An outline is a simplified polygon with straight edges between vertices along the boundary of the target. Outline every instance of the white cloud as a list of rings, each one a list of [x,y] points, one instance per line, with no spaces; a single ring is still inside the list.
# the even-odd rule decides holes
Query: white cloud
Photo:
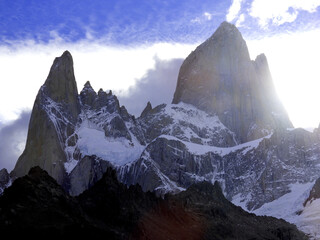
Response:
[[[52,41],[48,44],[38,44],[32,41],[20,43],[15,43],[14,49],[3,46],[0,47],[0,64],[1,66],[0,77],[2,93],[0,95],[0,102],[5,104],[0,104],[0,123],[5,124],[9,121],[16,119],[24,109],[31,109],[36,95],[40,87],[44,82],[49,72],[52,63],[55,57],[60,56],[66,49],[70,51],[73,57],[75,73],[79,92],[88,79],[96,89],[112,90],[119,95],[123,95],[128,94],[128,90],[132,87],[146,74],[148,69],[154,68],[155,64],[154,56],[158,56],[159,59],[184,58],[189,54],[195,45],[190,45],[167,43],[161,43],[150,45],[143,45],[131,47],[107,46],[100,42],[84,41],[74,44],[64,42],[59,39],[59,41]]]
[[[228,8],[228,12],[226,16],[226,20],[229,22],[231,22],[237,18],[239,14],[241,9],[241,5],[243,1],[244,0],[233,0],[233,1],[229,9]]]
[[[251,7],[249,11],[249,15],[253,17],[258,19],[259,24],[262,28],[266,28],[270,23],[274,25],[280,25],[287,22],[293,22],[297,18],[299,11],[303,10],[310,12],[315,12],[318,6],[320,6],[320,0],[308,0],[304,1],[300,0],[254,0],[251,5]]]
[[[207,20],[211,20],[212,18],[212,14],[208,13],[210,12],[206,12],[203,14],[204,16]]]
[[[235,24],[236,27],[241,27],[243,22],[245,21],[245,15],[243,14],[241,14]]]
[[[204,12],[202,15],[191,20],[191,23],[199,23],[197,24],[203,23],[207,21],[209,21],[213,18],[211,17],[218,14],[216,13],[214,13]]]
[[[18,119],[1,128],[0,131],[0,169],[5,168],[9,171],[13,169],[18,158],[24,149],[27,136],[27,132],[30,115],[30,111],[25,111],[21,113]]]
[[[137,117],[141,114],[142,111],[145,107],[148,101],[150,101],[153,107],[163,103],[171,103],[172,101],[177,82],[178,75],[180,67],[184,59],[178,59],[162,60],[156,57],[155,60],[155,66],[153,69],[149,69],[143,78],[140,79],[135,86],[130,89],[127,96],[120,96],[119,98],[120,104],[125,106],[129,112]]]

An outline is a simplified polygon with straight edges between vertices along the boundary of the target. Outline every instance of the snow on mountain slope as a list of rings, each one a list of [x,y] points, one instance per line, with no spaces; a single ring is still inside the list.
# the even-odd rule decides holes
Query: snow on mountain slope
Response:
[[[242,154],[244,155],[248,152],[258,147],[259,143],[264,139],[269,138],[273,135],[271,134],[261,138],[231,147],[218,147],[199,144],[194,143],[185,141],[181,141],[181,140],[173,136],[167,135],[162,135],[157,138],[165,138],[169,140],[174,140],[179,141],[185,145],[190,153],[192,154],[199,155],[203,155],[210,152],[221,156],[222,157],[236,151],[241,150]]]
[[[78,159],[74,159],[74,153],[80,154],[82,157],[87,156],[95,156],[103,160],[110,162],[114,167],[126,164],[139,158],[145,146],[141,144],[135,135],[131,132],[132,126],[132,122],[128,121],[124,121],[119,113],[115,111],[113,113],[108,107],[104,107],[98,110],[88,109],[84,109],[80,115],[81,120],[71,138],[76,138],[75,142],[66,148],[68,152],[69,159],[65,166],[67,173],[70,173],[78,163]],[[115,130],[112,125],[113,120],[123,128]]]
[[[252,212],[258,215],[262,215],[273,216],[277,218],[282,218],[292,223],[297,224],[300,219],[299,213],[303,210],[303,203],[307,198],[314,183],[315,182],[301,183],[289,184],[290,192],[275,200],[271,202],[265,204],[260,208]],[[237,204],[238,199],[234,199],[232,202],[235,204]]]
[[[106,136],[108,132],[114,131],[109,127],[111,122],[115,119],[118,121],[123,121],[121,115],[116,111],[110,111],[110,106],[114,106],[114,100],[110,95],[108,98],[108,106],[96,109],[88,108],[84,108],[80,116],[81,122],[76,128],[75,132],[68,138],[67,143],[72,137],[76,139],[74,144],[67,144],[66,150],[69,157],[65,165],[67,173],[71,172],[77,164],[79,159],[74,159],[74,153],[78,151],[81,156],[90,156],[94,155],[113,164],[115,166],[121,166],[138,159],[146,146],[142,144],[135,135],[143,135],[142,131],[145,130],[146,135],[151,128],[155,129],[152,134],[156,138],[163,133],[167,133],[166,137],[172,137],[178,139],[183,139],[186,144],[190,142],[190,148],[204,149],[201,151],[206,151],[206,146],[213,144],[212,139],[222,139],[227,134],[231,140],[230,144],[234,144],[233,134],[219,121],[218,117],[206,113],[190,105],[182,103],[175,105],[161,105],[157,107],[155,112],[149,114],[144,118],[140,118],[136,123],[131,120],[124,121],[124,130],[127,131],[124,135]],[[228,151],[227,148],[221,148],[212,146],[208,151]],[[146,140],[152,137],[147,135]],[[164,118],[166,126],[163,127]],[[196,142],[200,144],[192,143]]]
[[[100,129],[95,128],[88,120],[85,120],[76,131],[79,139],[78,139],[76,147],[80,150],[81,155],[94,155],[110,162],[116,166],[122,165],[135,160],[139,158],[145,146],[143,146],[134,138],[130,141],[123,137],[117,138],[106,137],[104,131]]]
[[[298,220],[293,224],[296,224],[298,228],[309,235],[311,240],[316,240],[320,239],[320,199],[316,199],[310,203],[309,201],[298,218]]]
[[[313,240],[320,239],[320,199],[317,199],[306,204],[304,208],[303,204],[307,199],[314,184],[314,182],[309,182],[307,183],[300,183],[290,184],[290,192],[275,200],[271,202],[264,204],[261,208],[251,211],[257,215],[261,215],[272,216],[277,218],[281,218],[287,221],[296,225],[300,230],[304,232]],[[235,196],[232,202],[236,205],[240,206],[248,211],[245,207],[245,203],[241,202],[239,196]]]
[[[207,113],[189,104],[181,103],[177,104],[162,104],[149,111],[145,116],[139,118],[138,120],[141,125],[143,131],[146,139],[150,142],[160,135],[171,135],[183,141],[191,142],[204,145],[208,145],[222,147],[227,147],[236,145],[237,143],[235,139],[234,133],[224,126],[216,115]]]

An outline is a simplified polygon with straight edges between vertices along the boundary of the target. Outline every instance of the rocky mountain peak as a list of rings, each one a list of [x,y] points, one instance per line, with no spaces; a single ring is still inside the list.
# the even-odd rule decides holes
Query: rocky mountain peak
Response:
[[[180,69],[176,89],[172,103],[176,104],[180,102],[191,104],[204,111],[216,114],[224,125],[234,132],[239,143],[250,141],[264,136],[274,129],[280,127],[292,127],[290,120],[276,94],[265,55],[259,55],[255,61],[251,61],[246,43],[238,29],[233,25],[224,21],[212,36],[194,50],[185,60]]]
[[[71,54],[66,50],[60,57],[56,57],[53,63],[48,76],[44,84],[42,89],[44,90],[46,95],[56,102],[65,104],[68,106],[72,116],[76,120],[80,111],[80,107],[78,99],[78,93],[77,86],[74,74],[73,61]]]
[[[267,64],[267,59],[265,54],[263,53],[262,53],[258,55],[255,60],[255,63],[259,65],[263,65]]]
[[[146,106],[142,112],[140,116],[140,117],[144,117],[146,115],[152,110],[152,106],[149,100]]]
[[[232,24],[225,21],[220,24],[220,25],[214,33],[209,39],[210,40],[214,38],[215,38],[215,40],[219,39],[223,39],[224,40],[228,38],[232,38],[235,41],[243,41],[242,35],[235,25]]]
[[[83,91],[84,89],[93,90],[92,85],[91,87],[90,81],[87,81],[84,86]]]
[[[80,93],[80,98],[82,105],[84,105],[93,106],[97,96],[97,94],[92,87],[89,81],[87,81],[84,86],[81,92]]]
[[[74,76],[73,61],[71,54],[67,50],[59,57],[55,58],[50,70],[49,74],[44,84],[40,89],[37,96],[32,111],[28,131],[26,146],[24,152],[19,158],[13,171],[13,178],[24,176],[33,166],[39,166],[45,170],[61,184],[63,184],[66,177],[64,164],[67,160],[66,152],[64,151],[66,139],[73,133],[80,113],[80,105],[76,81]]]

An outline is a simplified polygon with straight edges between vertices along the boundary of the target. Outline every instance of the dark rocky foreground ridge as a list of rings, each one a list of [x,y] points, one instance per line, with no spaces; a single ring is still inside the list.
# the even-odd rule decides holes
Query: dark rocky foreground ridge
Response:
[[[263,239],[300,240],[307,239],[305,235],[297,230],[295,226],[284,221],[270,217],[258,217],[253,214],[249,214],[231,203],[223,196],[222,191],[218,183],[213,184],[202,182],[192,185],[188,190],[175,195],[166,195],[164,199],[158,198],[151,192],[143,192],[140,186],[136,185],[128,187],[118,182],[115,171],[109,168],[101,179],[92,187],[76,198],[68,195],[58,183],[43,170],[39,167],[33,167],[27,175],[17,179],[9,188],[5,189],[4,193],[0,198],[0,232],[2,236],[31,238],[83,237],[113,239],[234,239]]]

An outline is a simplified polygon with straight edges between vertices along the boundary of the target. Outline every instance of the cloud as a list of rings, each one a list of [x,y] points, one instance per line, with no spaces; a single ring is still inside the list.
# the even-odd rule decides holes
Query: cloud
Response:
[[[139,80],[135,86],[129,89],[129,93],[127,96],[119,97],[120,103],[121,105],[125,105],[130,114],[134,114],[137,118],[141,113],[145,107],[148,101],[150,101],[153,107],[163,103],[171,103],[176,86],[179,70],[182,63],[183,59],[162,60],[158,58],[155,58],[155,66],[153,69],[149,69],[144,77]]]
[[[207,20],[211,20],[212,18],[212,14],[208,12],[206,12],[203,14],[204,16]]]
[[[243,22],[245,21],[245,15],[244,14],[240,14],[239,18],[238,19],[235,24],[237,28],[238,27],[241,27]]]
[[[241,5],[243,1],[244,0],[233,0],[233,1],[229,9],[228,8],[228,12],[226,16],[226,20],[229,22],[231,22],[237,18],[239,14],[241,9]]]
[[[26,141],[27,133],[28,126],[30,118],[30,111],[23,111],[20,115],[18,119],[4,126],[0,130],[0,169],[5,168],[9,171],[13,169],[18,158],[21,154],[24,149]]]
[[[119,95],[123,95],[127,94],[127,90],[135,85],[137,81],[145,75],[148,69],[154,68],[155,62],[154,55],[161,59],[184,58],[195,48],[195,45],[174,43],[163,43],[145,44],[134,46],[111,46],[99,41],[85,40],[74,43],[63,42],[59,37],[56,41],[52,41],[49,43],[37,43],[33,41],[16,42],[12,44],[15,47],[0,46],[0,61],[1,69],[0,73],[1,85],[1,89],[5,89],[0,95],[0,102],[7,104],[1,104],[0,111],[0,122],[5,124],[13,120],[17,119],[21,111],[27,108],[31,109],[36,95],[41,85],[45,82],[51,66],[55,57],[60,56],[65,50],[69,50],[73,57],[75,73],[79,92],[87,80],[90,80],[93,86],[107,90],[112,90]]]
[[[211,12],[204,12],[202,15],[194,18],[189,22],[193,23],[197,23],[200,24],[205,23],[211,20],[212,20],[213,15],[214,16],[218,16],[222,14],[221,13],[213,12],[209,13]]]
[[[253,17],[258,19],[259,25],[263,28],[267,28],[268,25],[271,24],[278,26],[288,22],[293,22],[297,17],[300,11],[315,12],[320,5],[320,0],[310,0],[306,1],[296,0],[254,0],[251,5],[251,7],[249,11],[249,15]]]

